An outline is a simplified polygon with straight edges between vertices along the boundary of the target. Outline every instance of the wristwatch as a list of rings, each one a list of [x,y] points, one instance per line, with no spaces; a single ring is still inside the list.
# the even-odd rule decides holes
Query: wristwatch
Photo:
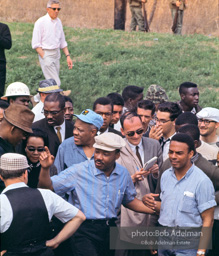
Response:
[[[203,251],[197,251],[197,255],[205,255],[205,252]]]

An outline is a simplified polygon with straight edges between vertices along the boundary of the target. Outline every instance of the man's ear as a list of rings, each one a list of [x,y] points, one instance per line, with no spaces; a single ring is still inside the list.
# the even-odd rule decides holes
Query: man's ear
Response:
[[[125,137],[125,134],[123,128],[121,127],[120,129],[123,136]]]
[[[180,96],[183,101],[185,98],[185,94],[183,93],[181,93]]]
[[[120,155],[120,152],[116,152],[116,160],[119,159]]]
[[[11,126],[10,130],[11,134],[13,134],[15,127],[16,126]]]
[[[191,159],[194,155],[195,153],[192,149],[189,153],[189,158]]]

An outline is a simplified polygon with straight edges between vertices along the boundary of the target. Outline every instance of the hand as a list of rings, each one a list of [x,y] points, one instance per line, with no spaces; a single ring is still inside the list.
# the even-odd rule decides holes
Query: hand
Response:
[[[0,255],[2,256],[8,251],[5,250],[3,251],[1,251]]]
[[[181,4],[181,2],[180,1],[176,1],[176,5],[178,8]]]
[[[154,125],[156,126],[152,126],[149,134],[149,138],[155,139],[158,140],[163,136],[163,130],[161,126],[160,126]]]
[[[155,176],[153,177],[158,177],[159,169],[159,168],[158,164],[154,164],[148,171],[150,171],[150,173],[151,173]]]
[[[146,3],[146,0],[141,0],[142,3]]]
[[[52,249],[56,249],[59,245],[59,244],[55,239],[54,237],[53,239],[46,241],[46,246]]]
[[[158,251],[153,249],[150,250],[151,255],[157,255]]]
[[[137,172],[133,175],[131,177],[134,184],[135,182],[144,180],[144,176],[145,178],[148,174],[149,176],[150,171],[144,171],[143,168],[138,172]]]
[[[155,210],[155,209],[157,205],[156,201],[155,201],[154,197],[158,197],[160,195],[158,194],[149,193],[149,194],[144,195],[142,199],[142,202],[148,207],[153,210]]]
[[[41,166],[42,167],[46,169],[47,168],[48,168],[53,164],[54,160],[54,156],[52,155],[51,154],[47,146],[45,146],[45,151],[42,152],[39,158]]]
[[[71,56],[67,56],[67,60],[68,68],[71,69],[72,69],[73,65],[72,61],[70,57]]]

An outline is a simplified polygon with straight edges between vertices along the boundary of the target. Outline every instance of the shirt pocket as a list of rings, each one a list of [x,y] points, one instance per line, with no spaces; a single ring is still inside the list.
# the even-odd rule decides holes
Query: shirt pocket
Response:
[[[182,212],[190,213],[195,214],[199,214],[197,207],[197,205],[196,201],[194,197],[191,197],[184,195],[182,202],[180,206],[180,209],[178,209]]]

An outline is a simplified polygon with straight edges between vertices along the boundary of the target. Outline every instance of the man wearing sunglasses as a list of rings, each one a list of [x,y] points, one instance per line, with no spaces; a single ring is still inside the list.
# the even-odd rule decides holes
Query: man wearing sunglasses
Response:
[[[151,139],[147,137],[143,137],[144,129],[142,121],[140,116],[135,112],[128,111],[123,114],[120,120],[121,124],[121,131],[123,136],[125,136],[126,145],[121,149],[120,153],[120,157],[117,162],[127,168],[134,184],[137,194],[137,198],[141,200],[144,195],[152,192],[150,191],[155,191],[158,174],[158,168],[161,167],[163,161],[162,158],[162,152],[161,147],[158,141]],[[142,214],[140,213],[135,213],[123,207],[121,209],[121,227],[131,227],[142,226],[146,227],[155,225],[157,220],[156,216]],[[158,157],[157,163],[147,171],[142,170],[144,164],[149,160],[155,156]],[[128,255],[151,255],[146,253],[145,250],[139,251],[130,251]]]
[[[72,69],[73,64],[72,63],[65,38],[62,24],[58,16],[60,10],[61,10],[60,6],[60,2],[57,0],[49,0],[47,4],[47,14],[36,21],[33,32],[32,43],[32,48],[35,49],[39,56],[39,59],[42,70],[45,77],[47,79],[53,78],[57,83],[59,87],[61,83],[59,76],[60,62],[60,47],[66,56],[67,63],[69,69]]]

